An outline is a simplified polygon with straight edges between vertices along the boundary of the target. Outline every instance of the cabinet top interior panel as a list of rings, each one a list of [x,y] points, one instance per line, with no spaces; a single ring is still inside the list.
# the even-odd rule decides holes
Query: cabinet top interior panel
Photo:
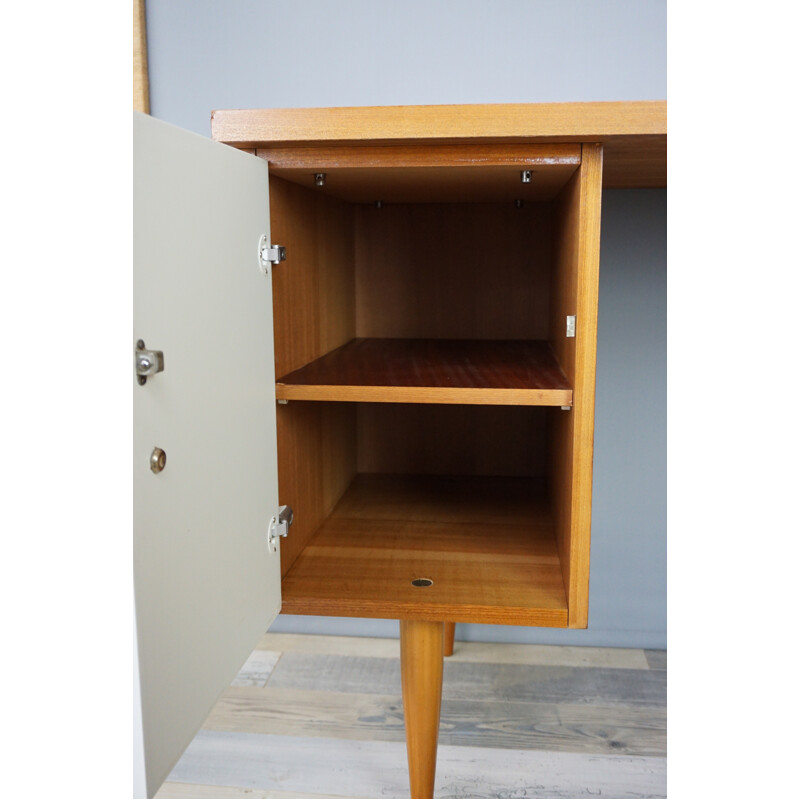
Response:
[[[401,167],[380,169],[334,168],[325,172],[325,186],[315,187],[315,173],[307,169],[269,169],[272,174],[346,201],[356,203],[445,203],[468,202],[486,203],[526,201],[548,201],[554,199],[578,167],[576,163],[529,167],[513,165],[495,165],[483,166],[479,169],[468,167]],[[521,172],[524,168],[532,173],[530,182],[522,183]]]
[[[568,612],[551,513],[542,482],[535,479],[359,474],[332,513],[286,575],[282,583],[283,613],[388,618],[445,620],[459,622],[567,626]]]
[[[320,192],[354,203],[417,203],[548,201],[556,197],[581,163],[581,145],[571,144],[545,145],[470,144],[425,146],[411,145],[379,146],[277,147],[256,149],[256,154],[269,161],[270,173]]]
[[[667,186],[667,101],[639,101],[635,102],[609,102],[368,107],[338,108],[225,110],[212,111],[211,129],[213,139],[242,148],[255,148],[279,145],[347,144],[351,145],[446,143],[602,143],[604,147],[604,187],[611,188]]]
[[[370,402],[535,405],[567,406],[572,404],[572,389],[557,362],[548,343],[544,341],[519,341],[357,338],[305,366],[278,379],[276,389],[277,399]]]

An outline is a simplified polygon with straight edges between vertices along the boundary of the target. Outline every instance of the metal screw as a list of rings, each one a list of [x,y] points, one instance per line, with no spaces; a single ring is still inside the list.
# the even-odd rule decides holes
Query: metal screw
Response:
[[[521,183],[531,183],[532,179],[532,172],[529,170],[524,170],[520,172],[521,176]]]
[[[137,380],[139,385],[145,385],[147,381],[147,377],[144,375],[137,375]],[[136,345],[137,350],[142,350],[145,348],[145,344],[143,340],[139,339]]]
[[[519,199],[517,199],[516,201],[515,199],[515,204],[516,208],[522,208],[524,204],[523,200]]]
[[[315,177],[315,185],[320,187],[325,185],[326,179],[326,173],[316,173],[314,177]]]

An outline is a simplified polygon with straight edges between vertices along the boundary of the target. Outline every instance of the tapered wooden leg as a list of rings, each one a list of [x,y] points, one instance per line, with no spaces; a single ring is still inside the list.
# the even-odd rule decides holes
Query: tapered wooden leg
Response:
[[[453,655],[455,630],[456,623],[448,622],[444,622],[444,648],[443,652],[445,657]]]
[[[436,622],[400,620],[400,631],[402,686],[411,794],[411,798],[432,798],[433,794],[441,703],[444,637],[444,623]]]

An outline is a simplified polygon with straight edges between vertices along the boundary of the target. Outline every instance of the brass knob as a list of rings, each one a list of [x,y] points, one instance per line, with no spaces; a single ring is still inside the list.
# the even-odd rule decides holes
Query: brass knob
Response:
[[[150,459],[150,467],[152,471],[157,474],[163,470],[166,464],[166,453],[161,448],[155,447],[152,452]]]

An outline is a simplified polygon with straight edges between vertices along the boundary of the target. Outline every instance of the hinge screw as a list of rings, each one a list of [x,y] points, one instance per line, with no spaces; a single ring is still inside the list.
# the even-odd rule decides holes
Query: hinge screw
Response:
[[[326,179],[326,173],[316,173],[314,177],[316,186],[321,187],[325,185]]]
[[[144,375],[137,375],[137,381],[139,385],[145,385],[148,378]],[[145,344],[143,340],[139,339],[136,344],[136,350],[145,350]]]

